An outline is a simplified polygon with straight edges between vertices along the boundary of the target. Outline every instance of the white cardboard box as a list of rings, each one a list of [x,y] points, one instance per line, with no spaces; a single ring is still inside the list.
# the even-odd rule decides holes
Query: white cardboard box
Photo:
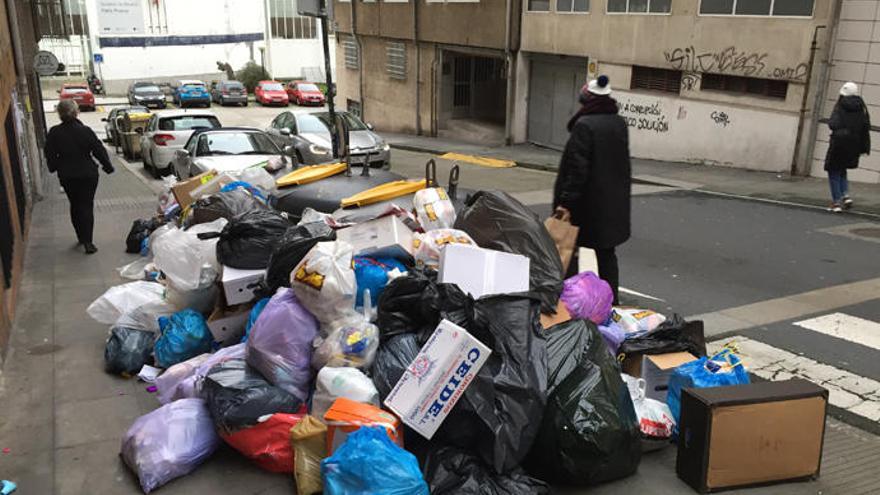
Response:
[[[392,215],[383,217],[343,229],[337,230],[337,240],[346,242],[352,245],[356,256],[407,258],[413,255],[413,233],[399,217]]]
[[[464,329],[444,319],[415,358],[384,402],[385,406],[395,413],[406,424],[429,440],[442,423],[491,354],[491,350],[472,336]]]
[[[697,360],[698,358],[686,352],[678,352],[656,355],[647,355],[643,356],[641,371],[641,377],[646,381],[646,397],[660,401],[665,403],[667,396],[668,388],[668,384],[672,374],[677,367],[690,362]]]
[[[470,294],[475,298],[496,294],[522,293],[529,291],[529,259],[524,256],[460,244],[449,244],[442,250],[440,259],[439,282],[456,284],[465,292]]]
[[[244,270],[223,266],[222,283],[226,300],[229,305],[236,305],[251,302],[255,297],[254,292],[266,275],[267,270]]]

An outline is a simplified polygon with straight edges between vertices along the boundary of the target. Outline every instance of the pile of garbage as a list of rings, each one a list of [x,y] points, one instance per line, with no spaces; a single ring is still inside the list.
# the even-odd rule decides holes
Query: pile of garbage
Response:
[[[181,202],[173,189],[161,197],[157,217],[135,221],[125,246],[143,256],[120,272],[133,281],[110,289],[87,308],[94,320],[111,326],[105,352],[106,371],[154,383],[160,408],[138,419],[125,434],[120,453],[147,493],[196,469],[224,443],[264,470],[294,475],[299,495],[356,493],[461,494],[549,493],[551,485],[591,486],[635,474],[644,451],[667,447],[674,436],[682,388],[748,383],[748,375],[733,357],[707,359],[701,324],[643,309],[612,307],[611,287],[589,271],[565,281],[557,248],[538,216],[506,193],[483,191],[473,194],[458,212],[441,187],[416,192],[414,212],[392,207],[372,220],[345,226],[330,215],[309,211],[296,223],[270,207],[271,182],[255,172],[251,180],[222,185],[181,183],[192,197]]]

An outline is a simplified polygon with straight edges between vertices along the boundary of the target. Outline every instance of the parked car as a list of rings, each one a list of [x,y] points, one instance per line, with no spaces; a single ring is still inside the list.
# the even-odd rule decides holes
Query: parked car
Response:
[[[147,113],[150,111],[146,107],[138,106],[131,106],[129,107],[117,107],[112,109],[106,118],[102,118],[101,121],[104,122],[106,141],[113,146],[121,146],[119,131],[117,127],[117,117],[123,116],[127,113],[132,112]]]
[[[220,128],[221,124],[215,114],[209,111],[196,111],[176,110],[153,115],[146,129],[141,137],[141,150],[143,157],[144,168],[151,172],[154,177],[159,177],[170,172],[176,150],[182,149],[194,131],[201,129],[213,129]]]
[[[299,164],[312,164],[325,163],[333,160],[330,127],[329,113],[295,113],[287,111],[277,116],[267,130],[278,146],[293,146],[296,152],[297,160]],[[357,117],[347,112],[337,112],[337,117],[343,119],[349,128],[349,144],[351,164],[359,165],[364,163],[368,154],[370,155],[369,163],[370,167],[385,167],[390,165],[390,146]]]
[[[87,83],[64,83],[58,92],[59,96],[59,100],[73,100],[77,103],[80,110],[84,110],[94,111],[96,107],[95,97]]]
[[[193,132],[184,148],[176,151],[173,166],[177,179],[184,179],[211,170],[221,172],[238,172],[251,167],[262,165],[271,173],[277,172],[289,165],[289,161],[282,151],[264,131],[254,128],[239,127],[235,128],[206,129]]]
[[[248,100],[248,92],[244,85],[238,81],[218,81],[212,88],[212,101],[221,105],[233,104],[247,106]]]
[[[298,82],[294,81],[287,84],[287,93],[290,101],[298,105],[310,105],[323,106],[326,100],[324,94],[316,84],[308,82]]]
[[[151,108],[157,108],[164,109],[167,105],[165,95],[159,87],[159,86],[151,82],[135,82],[128,88],[128,100],[130,105],[139,105]]]
[[[289,99],[282,83],[275,81],[260,81],[255,89],[255,98],[257,102],[262,105],[276,105],[287,106],[289,103]]]
[[[173,100],[175,104],[182,108],[189,106],[202,105],[209,108],[211,104],[211,97],[204,82],[196,80],[180,80],[174,92]]]

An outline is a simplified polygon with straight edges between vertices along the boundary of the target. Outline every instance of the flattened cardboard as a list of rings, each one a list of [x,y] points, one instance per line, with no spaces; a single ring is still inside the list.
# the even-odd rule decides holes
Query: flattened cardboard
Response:
[[[191,197],[191,192],[200,186],[206,183],[215,177],[219,173],[215,170],[210,170],[184,181],[179,182],[171,187],[171,191],[183,211],[185,209],[193,203],[196,199]]]

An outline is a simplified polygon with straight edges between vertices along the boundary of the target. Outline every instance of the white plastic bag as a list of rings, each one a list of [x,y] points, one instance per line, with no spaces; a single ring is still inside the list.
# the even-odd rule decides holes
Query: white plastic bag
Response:
[[[675,421],[668,404],[645,397],[646,383],[644,379],[632,377],[626,374],[620,374],[627,385],[639,422],[640,430],[646,438],[663,440],[671,438],[675,425]]]
[[[317,243],[291,273],[291,287],[300,303],[322,323],[322,331],[328,332],[338,325],[353,318],[358,319],[362,318],[355,310],[356,279],[352,264],[353,247],[349,244],[339,241]]]
[[[202,278],[200,286],[192,290],[184,290],[179,288],[170,280],[168,280],[165,295],[165,300],[179,310],[189,309],[193,309],[203,314],[210,314],[213,310],[216,304],[219,288],[215,281],[215,276],[211,270],[204,269],[201,274]]]
[[[655,329],[666,320],[665,316],[651,310],[615,308],[612,313],[612,317],[613,321],[617,322],[627,335],[631,337],[649,332]]]
[[[139,257],[130,263],[117,269],[121,277],[131,280],[135,280],[137,281],[144,280],[147,266],[152,263],[152,259],[149,257]]]
[[[123,315],[134,310],[139,307],[149,303],[161,302],[164,292],[164,287],[160,284],[153,282],[138,281],[112,287],[88,306],[87,312],[93,319],[101,323],[109,325],[113,324]]]
[[[417,266],[438,269],[441,251],[449,244],[463,244],[476,246],[476,244],[468,234],[460,230],[452,229],[439,229],[429,231],[424,234],[415,234],[413,242],[414,252],[414,256]]]
[[[426,232],[439,229],[449,229],[453,227],[456,219],[456,213],[453,205],[444,188],[437,187],[420,190],[414,194],[413,201],[413,205],[419,222]]]
[[[276,185],[275,180],[264,167],[252,167],[243,170],[236,174],[238,180],[248,183],[265,191],[270,193],[276,191]]]
[[[145,304],[123,314],[114,324],[114,326],[151,331],[158,334],[160,330],[158,319],[163,316],[170,316],[179,310],[174,305],[163,299]]]
[[[312,401],[312,408],[310,414],[318,418],[322,418],[336,400],[341,397],[363,403],[368,403],[380,408],[379,395],[372,381],[358,369],[346,367],[335,368],[331,367],[325,367],[318,373],[315,390]]]
[[[216,250],[217,238],[205,240],[198,239],[198,233],[220,232],[227,222],[224,218],[213,222],[197,225],[187,231],[175,228],[162,235],[157,239],[151,239],[150,248],[154,255],[154,261],[156,265],[176,287],[182,290],[194,290],[199,288],[203,280],[202,269],[210,270],[208,278],[216,279],[219,273],[219,265],[216,258]]]

